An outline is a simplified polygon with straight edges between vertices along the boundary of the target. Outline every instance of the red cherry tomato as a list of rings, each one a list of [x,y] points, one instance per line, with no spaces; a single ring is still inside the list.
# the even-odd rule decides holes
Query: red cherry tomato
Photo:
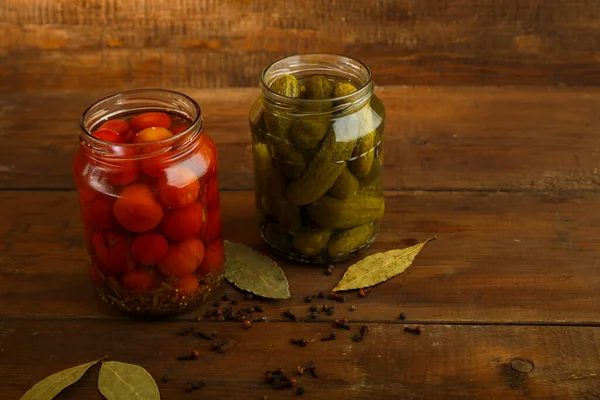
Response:
[[[130,254],[130,245],[129,238],[117,232],[107,232],[103,234],[102,232],[96,232],[92,237],[92,243],[95,254],[98,260],[103,267],[114,272],[121,273],[125,273],[134,269],[135,265]]]
[[[131,129],[136,132],[140,131],[147,128],[154,127],[158,127],[169,128],[171,124],[171,118],[168,114],[160,112],[148,112],[135,116],[131,121]]]
[[[107,142],[116,143],[123,143],[125,142],[125,138],[114,131],[109,129],[101,128],[93,133],[93,136],[99,139]]]
[[[129,141],[133,134],[130,127],[129,123],[123,120],[119,119],[114,119],[104,122],[100,127],[100,129],[105,128],[114,131],[124,138],[126,142]]]
[[[191,274],[190,275],[186,275],[178,279],[176,283],[174,284],[174,288],[178,290],[178,295],[188,297],[193,297],[199,289],[199,283],[198,279],[195,275]]]
[[[153,265],[161,261],[166,255],[168,248],[168,242],[161,234],[155,233],[147,233],[139,236],[134,239],[132,245],[132,250],[131,248],[133,259],[139,264],[145,266]]]
[[[214,209],[207,212],[206,221],[202,234],[201,238],[205,244],[211,243],[221,236],[222,227],[221,214],[219,209]]]
[[[206,247],[203,260],[200,266],[196,272],[200,275],[207,275],[212,272],[217,271],[221,269],[224,263],[225,257],[223,243],[221,239],[219,238]]]
[[[123,277],[122,282],[124,286],[134,293],[142,293],[147,292],[153,290],[156,286],[156,282],[154,274],[148,271],[144,270],[135,270],[128,273]]]

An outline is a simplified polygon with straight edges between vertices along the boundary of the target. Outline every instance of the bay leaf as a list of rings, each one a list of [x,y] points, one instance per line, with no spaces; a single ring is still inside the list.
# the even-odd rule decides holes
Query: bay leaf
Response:
[[[151,400],[160,399],[159,391],[155,381],[149,373],[143,368],[137,365],[114,361],[102,362],[98,380],[98,388],[103,396],[109,400],[128,400],[132,399],[139,400]]]
[[[341,280],[332,291],[340,291],[364,288],[372,286],[385,281],[405,271],[412,263],[417,255],[428,242],[435,238],[429,238],[423,242],[403,249],[397,249],[373,254],[350,266]]]
[[[21,400],[48,400],[52,399],[60,393],[64,389],[78,381],[90,367],[96,364],[100,360],[96,360],[91,362],[66,369],[53,374],[49,376],[37,383],[24,394],[21,398]]]
[[[224,277],[229,281],[239,288],[255,294],[262,297],[276,299],[286,299],[290,297],[289,285],[284,273],[278,265],[274,261],[249,247],[238,243],[224,241],[226,257]]]

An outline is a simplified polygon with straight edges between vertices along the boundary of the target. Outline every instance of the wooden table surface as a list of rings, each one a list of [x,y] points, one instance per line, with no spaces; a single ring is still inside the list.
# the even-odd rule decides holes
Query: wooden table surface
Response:
[[[288,1],[273,10],[268,0],[217,2],[210,0],[173,2],[144,0],[129,3],[104,0],[9,0],[0,9],[0,387],[0,399],[17,399],[36,382],[59,370],[104,356],[143,366],[154,376],[163,399],[281,399],[295,396],[292,391],[275,391],[263,383],[263,371],[280,367],[289,371],[314,359],[321,377],[299,376],[308,399],[600,399],[600,98],[597,29],[600,6],[596,1],[580,0],[549,6],[545,1],[439,1],[385,0],[364,8],[361,2]],[[387,112],[384,172],[386,211],[380,234],[369,253],[403,247],[436,235],[405,273],[374,288],[365,299],[351,291],[332,317],[310,318],[304,296],[333,288],[349,264],[335,266],[333,276],[325,276],[322,268],[296,265],[281,260],[293,297],[284,301],[249,300],[225,281],[204,307],[173,319],[134,320],[109,310],[97,299],[90,282],[70,162],[77,147],[77,120],[88,105],[109,93],[137,87],[168,87],[191,95],[202,106],[206,130],[218,145],[224,238],[263,250],[254,216],[252,160],[247,111],[259,92],[255,84],[260,69],[284,54],[314,50],[353,54],[371,64]],[[225,293],[244,307],[262,303],[268,321],[244,330],[239,323],[203,321],[194,326],[231,338],[235,345],[223,355],[208,350],[207,341],[177,333]],[[318,340],[332,331],[333,318],[348,318],[354,329],[367,322],[371,330],[364,342],[354,343],[343,330],[333,342]],[[97,369],[58,397],[62,399],[97,399]],[[201,378],[207,385],[194,394],[184,393],[183,382]],[[198,349],[201,359],[181,363],[175,356]],[[303,336],[312,340],[306,348],[291,346],[290,338]],[[302,321],[292,323],[280,314],[290,308]],[[419,337],[402,330],[418,325],[424,329]],[[332,304],[331,300],[315,300],[315,304]]]

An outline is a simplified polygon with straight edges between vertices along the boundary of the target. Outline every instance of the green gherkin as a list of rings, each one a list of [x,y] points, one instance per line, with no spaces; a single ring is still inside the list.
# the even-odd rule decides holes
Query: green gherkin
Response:
[[[294,237],[294,245],[297,250],[301,253],[308,256],[312,256],[320,254],[325,248],[331,236],[331,231],[325,230],[319,230],[315,231],[297,233]]]
[[[349,229],[345,230],[334,235],[330,240],[327,246],[327,252],[328,256],[334,259],[351,252],[359,249],[368,244],[373,239],[377,229],[377,224],[371,222]]]
[[[329,191],[329,194],[339,199],[344,199],[357,193],[359,187],[359,183],[355,176],[347,169],[349,168],[344,168],[339,176]]]
[[[280,95],[292,98],[298,98],[300,93],[300,86],[297,80],[293,75],[289,74],[284,74],[279,77],[271,83],[270,88],[272,91]]]
[[[342,200],[337,199],[328,195],[324,196],[309,206],[308,211],[311,219],[321,227],[329,229],[344,229],[353,227],[373,221],[382,219],[384,212],[384,197],[361,196],[357,194]]]
[[[330,128],[322,142],[318,151],[300,178],[290,183],[287,189],[287,199],[292,203],[298,205],[305,205],[316,201],[330,189],[344,168],[345,162],[339,160],[345,160],[349,158],[353,149],[355,144],[355,140],[337,141],[336,131]]]
[[[316,120],[312,119],[297,119],[292,126],[292,135],[297,146],[305,150],[309,150],[317,148],[327,132],[330,125],[329,121],[325,119]]]
[[[319,100],[328,99],[332,97],[333,87],[332,83],[324,76],[320,75],[311,76],[306,84],[306,91],[308,99]]]
[[[301,217],[299,208],[295,205],[289,202],[285,197],[286,186],[284,178],[278,170],[272,168],[270,175],[266,177],[264,182],[265,188],[262,195],[261,202],[265,210],[276,218],[283,227],[289,230],[294,231],[299,230],[301,226]]]

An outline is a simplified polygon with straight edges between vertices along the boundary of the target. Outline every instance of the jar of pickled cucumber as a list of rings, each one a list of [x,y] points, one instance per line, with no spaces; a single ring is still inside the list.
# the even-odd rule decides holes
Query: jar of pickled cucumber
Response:
[[[86,246],[89,256],[89,274],[100,298],[113,307],[127,314],[142,316],[158,316],[175,314],[197,307],[221,281],[224,258],[219,201],[217,151],[214,143],[203,130],[203,121],[198,104],[188,96],[168,90],[136,90],[116,94],[101,100],[90,106],[81,116],[80,145],[73,163],[73,171],[78,194]]]
[[[261,95],[253,104],[249,113],[255,177],[255,204],[262,237],[277,254],[291,260],[310,263],[334,263],[350,259],[372,244],[377,234],[384,212],[384,202],[382,181],[385,110],[382,102],[373,92],[374,85],[370,69],[360,61],[346,56],[330,54],[308,54],[293,56],[277,61],[265,69],[261,76]]]

